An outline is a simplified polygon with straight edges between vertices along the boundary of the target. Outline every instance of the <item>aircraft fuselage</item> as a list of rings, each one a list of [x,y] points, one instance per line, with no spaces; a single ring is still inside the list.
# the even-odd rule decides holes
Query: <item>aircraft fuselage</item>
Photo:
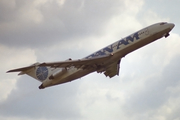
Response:
[[[112,57],[106,61],[104,61],[103,66],[107,66],[113,63],[114,62],[119,60],[126,55],[131,52],[148,44],[160,38],[169,36],[169,32],[171,31],[174,26],[175,25],[171,23],[167,23],[161,22],[163,23],[157,23],[140,30],[122,39],[117,41],[110,45],[82,59],[87,59],[91,58],[96,57],[107,55],[112,55]],[[91,67],[90,69],[76,68],[74,67],[66,68],[66,72],[60,76],[52,80],[50,79],[48,79],[42,82],[42,84],[39,88],[41,89],[42,88],[48,87],[54,85],[65,83],[79,78],[92,72],[97,71],[97,66],[93,67],[95,68]],[[58,69],[60,68],[55,68]],[[50,72],[49,75],[50,77]]]

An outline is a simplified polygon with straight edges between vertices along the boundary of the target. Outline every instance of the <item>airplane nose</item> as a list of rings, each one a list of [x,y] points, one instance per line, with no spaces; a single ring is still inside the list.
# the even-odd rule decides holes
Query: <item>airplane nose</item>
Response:
[[[170,23],[169,24],[170,29],[173,29],[175,25],[176,24]]]

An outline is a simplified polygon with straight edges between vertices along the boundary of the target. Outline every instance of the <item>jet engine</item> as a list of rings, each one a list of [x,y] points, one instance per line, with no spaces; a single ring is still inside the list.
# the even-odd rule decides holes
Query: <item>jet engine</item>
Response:
[[[51,80],[56,78],[64,74],[67,70],[64,68],[60,68],[52,74],[49,78]]]

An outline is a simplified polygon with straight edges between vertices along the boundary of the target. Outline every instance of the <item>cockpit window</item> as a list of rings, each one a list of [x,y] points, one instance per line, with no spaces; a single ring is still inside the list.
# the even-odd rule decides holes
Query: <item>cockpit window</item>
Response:
[[[168,22],[164,22],[160,23],[160,25],[168,24],[166,23]]]

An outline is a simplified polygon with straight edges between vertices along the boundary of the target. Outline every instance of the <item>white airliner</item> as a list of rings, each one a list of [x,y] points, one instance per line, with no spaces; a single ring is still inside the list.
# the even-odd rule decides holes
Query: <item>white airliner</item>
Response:
[[[26,74],[36,79],[42,83],[39,87],[39,89],[42,89],[51,86],[64,83],[69,82],[95,71],[99,73],[103,73],[110,78],[116,75],[119,75],[119,67],[122,56],[123,57],[129,53],[154,41],[160,38],[169,36],[169,32],[172,30],[175,25],[173,23],[161,22],[162,23],[157,23],[140,30],[114,43],[82,59],[74,60],[69,59],[65,61],[46,63],[47,62],[41,63],[36,63],[32,65],[26,67],[10,70],[7,72],[21,72],[17,75],[21,75]]]

